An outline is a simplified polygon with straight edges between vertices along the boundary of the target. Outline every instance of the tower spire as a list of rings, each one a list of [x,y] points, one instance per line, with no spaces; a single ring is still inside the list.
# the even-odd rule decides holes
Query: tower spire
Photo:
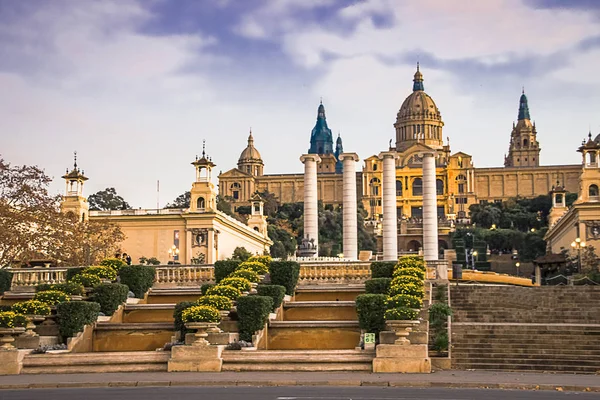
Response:
[[[518,117],[519,120],[530,120],[530,114],[528,106],[528,101],[527,97],[524,92],[524,88],[523,87],[523,92],[520,98],[519,112]]]
[[[414,73],[413,86],[413,91],[424,91],[423,79],[423,75],[420,71],[420,65],[418,61],[417,63],[417,69],[415,75]]]
[[[74,151],[74,169],[77,170],[77,151]]]

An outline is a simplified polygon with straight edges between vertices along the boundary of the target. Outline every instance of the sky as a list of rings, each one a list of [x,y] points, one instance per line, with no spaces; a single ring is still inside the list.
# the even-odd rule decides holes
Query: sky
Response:
[[[425,89],[439,107],[453,153],[460,151],[473,155],[475,167],[502,166],[523,86],[527,95],[532,119],[536,121],[543,165],[581,163],[576,149],[589,132],[600,134],[600,1],[592,0],[363,0],[0,0],[0,156],[14,164],[38,165],[54,178],[52,193],[61,193],[64,185],[60,176],[73,165],[73,151],[78,152],[78,163],[88,177],[85,188],[86,196],[112,186],[135,208],[156,208],[158,180],[160,184],[159,203],[161,207],[191,187],[195,171],[190,164],[202,150],[202,141],[216,166],[214,175],[234,168],[251,129],[267,173],[301,173],[300,155],[307,152],[321,97],[331,130],[342,137],[345,151],[358,153],[362,160],[385,149],[395,134],[393,126],[401,103],[411,92],[416,62],[420,62]]]

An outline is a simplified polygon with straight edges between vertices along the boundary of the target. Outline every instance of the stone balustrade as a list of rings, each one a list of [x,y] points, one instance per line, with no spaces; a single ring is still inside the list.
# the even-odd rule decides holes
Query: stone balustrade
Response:
[[[154,287],[166,287],[189,286],[199,286],[206,283],[214,282],[214,265],[170,265],[168,266],[160,266],[156,267],[155,282]]]
[[[448,279],[448,269],[450,265],[448,260],[430,260],[426,262],[426,268],[427,270],[426,279],[435,280],[437,279],[446,280]]]
[[[330,262],[318,264],[314,262],[305,263],[301,263],[299,280],[298,285],[340,284],[362,284],[371,277],[370,262]]]
[[[33,268],[11,268],[10,271],[13,275],[11,286],[11,290],[16,291],[25,291],[34,290],[35,286],[42,284],[54,284],[66,282],[66,272],[68,268],[61,268],[51,267],[47,268],[43,267],[35,267]]]

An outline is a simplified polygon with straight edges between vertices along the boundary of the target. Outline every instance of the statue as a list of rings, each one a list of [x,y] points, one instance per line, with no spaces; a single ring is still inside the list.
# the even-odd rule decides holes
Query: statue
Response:
[[[301,243],[298,247],[297,254],[300,257],[314,257],[317,253],[317,247],[315,243],[313,238],[309,239],[308,236],[304,236],[306,237],[302,238]]]

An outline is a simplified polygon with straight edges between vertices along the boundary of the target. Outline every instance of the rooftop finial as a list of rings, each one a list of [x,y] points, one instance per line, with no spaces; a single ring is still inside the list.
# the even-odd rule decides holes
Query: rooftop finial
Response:
[[[320,104],[322,105],[323,104],[322,99],[322,95],[320,98]]]
[[[76,171],[77,167],[77,151],[74,151],[74,168]]]
[[[203,140],[203,145],[202,158],[205,158],[206,155],[205,150],[205,140]]]
[[[524,94],[524,86],[522,86],[522,94]]]
[[[420,64],[418,60],[417,62],[417,72],[421,71],[420,70]]]
[[[424,91],[423,79],[423,75],[420,71],[420,65],[418,61],[417,64],[417,69],[414,75],[413,84],[413,91]]]

